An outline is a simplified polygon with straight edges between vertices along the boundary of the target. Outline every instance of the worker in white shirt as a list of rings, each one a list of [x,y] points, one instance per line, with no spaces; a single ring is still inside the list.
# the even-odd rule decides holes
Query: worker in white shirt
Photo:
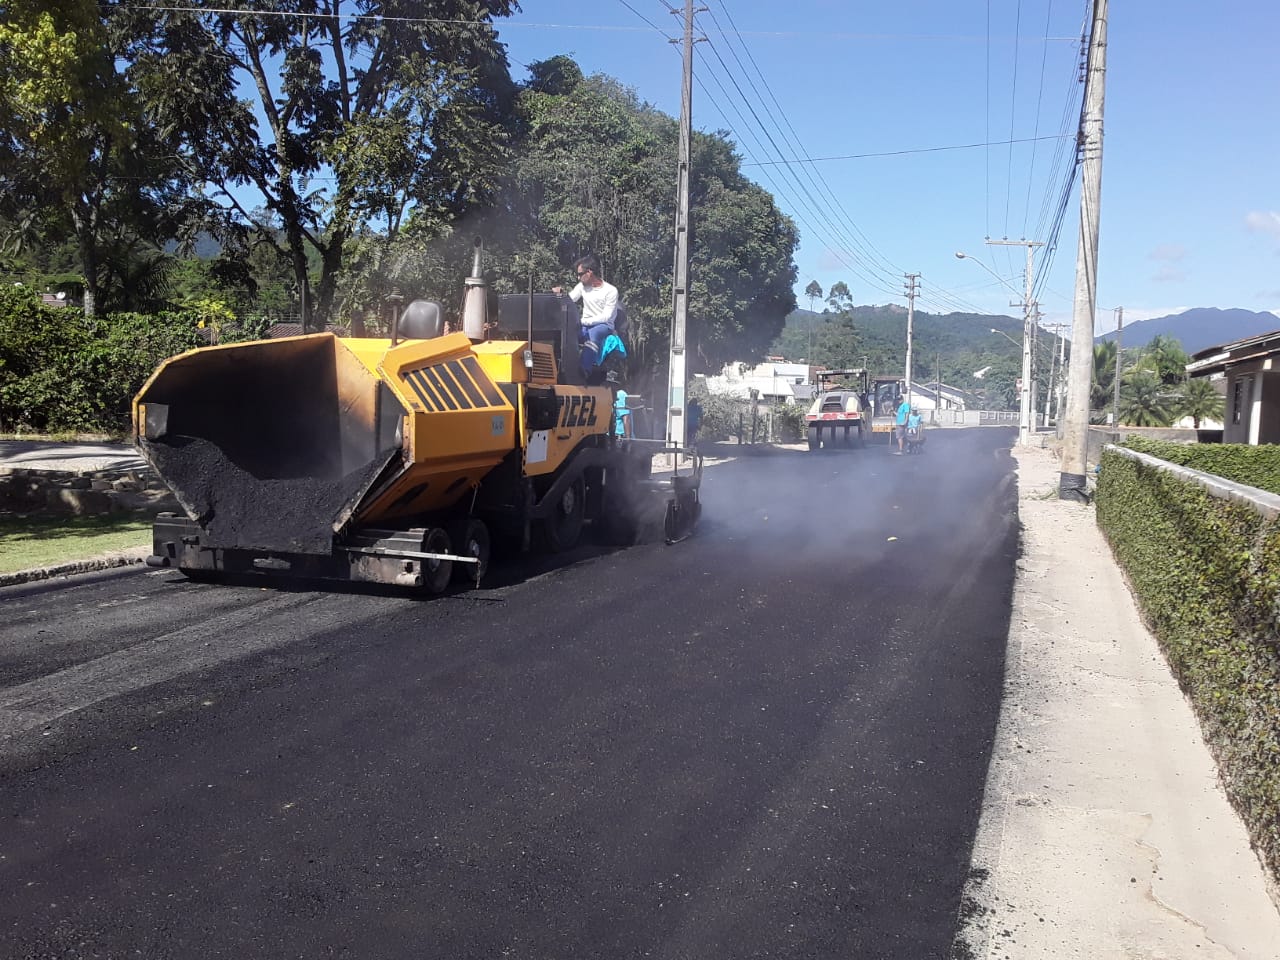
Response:
[[[615,332],[619,296],[617,288],[603,280],[600,275],[600,261],[593,253],[578,259],[574,264],[578,282],[568,294],[571,299],[581,304],[581,336],[582,350],[580,359],[584,376],[588,376],[599,362],[604,341]],[[553,294],[562,295],[563,291],[560,286],[552,287]]]

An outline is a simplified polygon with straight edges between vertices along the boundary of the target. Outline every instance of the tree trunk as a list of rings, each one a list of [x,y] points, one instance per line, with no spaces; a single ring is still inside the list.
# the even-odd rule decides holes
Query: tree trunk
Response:
[[[304,234],[294,217],[291,215],[285,218],[285,232],[288,242],[290,262],[299,296],[299,313],[301,324],[301,332],[305,334],[310,332],[310,319],[312,307],[309,294],[309,283],[305,242]]]
[[[71,217],[76,237],[81,269],[84,281],[83,308],[85,315],[89,317],[97,316],[100,297],[98,270],[98,252],[95,235],[96,227],[93,209],[79,199],[72,204]]]
[[[321,274],[317,289],[317,310],[322,323],[332,316],[335,296],[342,266],[342,260],[347,232],[345,228],[331,228],[328,242],[321,250],[322,261]]]

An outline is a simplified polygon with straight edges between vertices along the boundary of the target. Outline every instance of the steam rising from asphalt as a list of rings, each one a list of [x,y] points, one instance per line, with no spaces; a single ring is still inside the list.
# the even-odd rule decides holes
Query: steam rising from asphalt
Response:
[[[941,430],[933,430],[920,456],[892,456],[883,438],[864,449],[811,452],[797,447],[760,453],[734,444],[704,445],[704,453],[737,458],[728,463],[709,462],[702,483],[703,516],[698,537],[733,542],[745,561],[781,571],[828,562],[842,569],[864,568],[869,564],[927,562],[927,551],[943,550],[966,525],[977,521],[984,511],[978,509],[995,491],[961,492],[967,477],[984,475],[990,486],[990,470],[975,470],[977,457],[990,457],[990,446],[967,444]],[[968,504],[963,510],[947,510],[950,501]]]

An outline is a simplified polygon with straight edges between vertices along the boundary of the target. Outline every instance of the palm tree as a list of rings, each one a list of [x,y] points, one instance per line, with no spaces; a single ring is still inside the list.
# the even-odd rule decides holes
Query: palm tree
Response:
[[[1108,340],[1095,345],[1093,349],[1093,366],[1090,395],[1090,409],[1095,410],[1106,410],[1111,404],[1113,399],[1116,353],[1116,345],[1114,340]]]
[[[1225,398],[1221,396],[1208,379],[1202,378],[1193,378],[1186,383],[1177,406],[1178,415],[1191,417],[1195,428],[1199,430],[1202,420],[1223,421],[1225,409]]]
[[[1167,385],[1180,384],[1186,380],[1185,369],[1189,359],[1178,338],[1163,334],[1154,336],[1142,352],[1143,363],[1152,368],[1162,383]]]
[[[1173,419],[1170,397],[1157,375],[1151,370],[1138,368],[1130,376],[1122,380],[1118,418],[1118,422],[1134,426],[1169,426]]]

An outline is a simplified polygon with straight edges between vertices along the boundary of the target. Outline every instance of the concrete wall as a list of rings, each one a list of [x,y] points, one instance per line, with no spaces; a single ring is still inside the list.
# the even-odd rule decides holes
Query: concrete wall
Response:
[[[1108,426],[1090,425],[1087,446],[1087,461],[1091,464],[1098,463],[1104,446],[1109,443],[1119,443],[1131,436],[1143,436],[1151,439],[1185,443],[1199,443],[1202,439],[1199,432],[1194,429],[1186,428],[1137,427],[1123,426],[1117,428]]]

